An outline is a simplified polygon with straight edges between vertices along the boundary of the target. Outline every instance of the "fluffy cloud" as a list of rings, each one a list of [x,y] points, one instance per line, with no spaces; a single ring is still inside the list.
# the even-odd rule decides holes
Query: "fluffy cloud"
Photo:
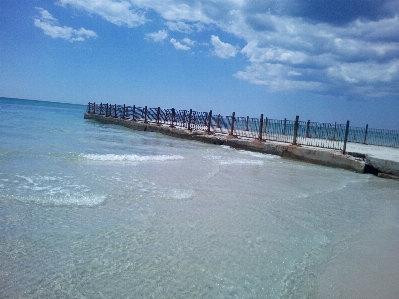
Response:
[[[241,54],[248,60],[248,67],[238,71],[233,76],[252,83],[265,85],[274,90],[302,90],[331,93],[337,92],[355,94],[362,98],[369,96],[370,87],[377,91],[372,94],[395,94],[399,97],[399,73],[397,56],[399,58],[399,36],[396,31],[399,26],[399,2],[395,0],[374,1],[318,0],[297,1],[291,0],[227,0],[211,1],[189,0],[183,2],[176,0],[59,0],[60,4],[75,7],[100,16],[112,23],[132,27],[143,24],[147,21],[144,12],[155,12],[164,22],[170,31],[193,35],[196,40],[210,40],[214,56],[225,59],[235,57],[239,51],[237,47],[220,40],[218,31],[229,35],[229,39],[236,38],[236,44],[242,45]],[[177,50],[189,50],[202,43],[194,43],[187,37],[179,42],[173,38],[169,40]],[[161,31],[146,35],[156,41],[166,39],[167,35]]]
[[[43,30],[45,34],[50,36],[53,38],[59,38],[64,39],[71,42],[78,41],[84,41],[88,38],[96,38],[97,34],[94,31],[85,29],[86,28],[75,29],[66,26],[62,27],[57,25],[58,23],[57,19],[54,18],[48,11],[41,8],[37,8],[42,17],[34,19],[34,25],[39,28]]]
[[[177,50],[182,50],[186,51],[191,49],[190,47],[182,44],[175,39],[173,38],[171,38],[170,41],[174,46]]]
[[[187,38],[183,38],[183,39],[182,41],[186,44],[190,46],[194,46],[196,43],[197,42],[190,40],[192,39]]]
[[[168,34],[166,30],[158,30],[160,31],[146,34],[146,37],[149,39],[151,39],[156,42],[161,42],[167,38],[168,36]]]
[[[133,7],[131,2],[124,0],[120,1],[106,0],[59,0],[59,4],[63,6],[69,5],[76,8],[86,11],[90,13],[96,14],[108,21],[119,26],[121,25],[125,25],[129,27],[135,27],[139,25],[143,24],[147,21],[143,13],[139,10]]]
[[[166,22],[166,24],[171,31],[178,31],[180,32],[189,34],[193,32],[193,31],[190,25],[183,22],[171,22],[170,21]]]
[[[214,49],[214,55],[218,56],[218,57],[226,59],[229,58],[234,57],[237,53],[238,52],[237,48],[230,44],[221,41],[218,36],[212,35],[211,38],[211,44],[213,45]]]

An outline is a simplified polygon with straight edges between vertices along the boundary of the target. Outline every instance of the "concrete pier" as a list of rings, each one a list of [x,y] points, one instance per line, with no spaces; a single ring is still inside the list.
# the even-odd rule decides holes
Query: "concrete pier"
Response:
[[[229,135],[208,133],[202,131],[186,130],[185,128],[177,127],[172,128],[165,125],[159,125],[150,123],[138,122],[128,119],[109,117],[102,115],[85,113],[84,119],[92,119],[105,124],[117,124],[134,130],[156,132],[171,136],[190,140],[194,140],[217,145],[227,145],[234,148],[276,155],[286,158],[317,164],[345,169],[361,173],[371,173],[386,178],[399,179],[399,149],[392,149],[398,152],[398,160],[394,154],[392,160],[381,158],[367,153],[367,146],[359,145],[353,147],[356,151],[349,152],[352,148],[350,144],[348,147],[348,154],[344,155],[341,151],[307,146],[296,146],[286,143],[267,141],[261,141],[249,138],[239,138]]]

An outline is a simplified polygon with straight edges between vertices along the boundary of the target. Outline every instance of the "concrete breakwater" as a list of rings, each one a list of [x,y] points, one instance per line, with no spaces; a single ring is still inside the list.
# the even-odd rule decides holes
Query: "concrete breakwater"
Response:
[[[279,142],[261,141],[248,138],[238,138],[230,135],[214,133],[209,133],[202,131],[188,130],[184,128],[146,123],[129,119],[109,117],[102,115],[85,113],[84,119],[92,119],[102,123],[120,125],[134,130],[156,132],[175,137],[219,145],[227,145],[234,148],[276,155],[286,158],[318,164],[333,167],[341,168],[361,173],[368,173],[379,174],[383,177],[399,178],[399,163],[394,165],[388,161],[381,161],[381,159],[367,159],[366,155],[359,153],[354,153],[342,154],[341,151],[328,149],[305,146],[296,146]],[[383,169],[375,168],[379,167]]]

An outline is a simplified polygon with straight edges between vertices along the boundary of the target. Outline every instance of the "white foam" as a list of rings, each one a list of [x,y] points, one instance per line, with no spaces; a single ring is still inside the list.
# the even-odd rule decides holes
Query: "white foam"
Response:
[[[236,164],[243,165],[262,165],[264,164],[263,160],[246,159],[232,158],[224,158],[221,156],[204,156],[205,159],[214,160],[218,161],[221,165],[232,165]]]
[[[263,165],[264,162],[261,160],[256,160],[238,159],[226,159],[228,160],[224,160],[220,161],[220,164],[225,165],[237,165],[235,164],[242,165]]]
[[[50,176],[46,175],[45,176],[35,175],[30,176],[22,175],[14,175],[19,179],[4,186],[15,193],[15,198],[24,201],[35,202],[39,204],[62,205],[93,206],[102,203],[105,199],[104,195],[93,194],[88,186],[79,183],[73,180],[73,177]]]
[[[221,145],[222,148],[227,149],[234,149],[232,147],[225,145]]]
[[[89,206],[87,207],[99,205],[105,201],[105,196],[101,195],[91,195],[71,194],[71,195],[67,194],[64,196],[60,196],[52,195],[54,196],[36,197],[32,197],[26,198],[22,201],[28,201],[35,202],[39,204],[49,205],[62,206]]]
[[[256,152],[247,151],[243,150],[239,150],[238,153],[243,154],[244,154],[257,158],[277,159],[282,158],[279,156],[275,155],[267,154]]]
[[[191,190],[174,189],[170,189],[165,192],[164,197],[166,197],[174,199],[186,199],[191,198],[194,194],[195,193]]]
[[[83,154],[79,155],[87,159],[97,161],[121,161],[136,162],[157,161],[161,161],[180,160],[184,159],[184,157],[180,155],[147,155],[143,156],[135,155],[134,154],[130,155],[122,154],[124,155],[110,154]]]

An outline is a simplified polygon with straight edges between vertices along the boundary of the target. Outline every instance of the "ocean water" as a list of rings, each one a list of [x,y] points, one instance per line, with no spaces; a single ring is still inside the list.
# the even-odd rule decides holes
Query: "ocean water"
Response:
[[[0,298],[397,298],[399,275],[399,182],[353,172],[287,160],[274,156],[178,139],[150,132],[139,132],[112,125],[105,125],[82,119],[86,106],[0,98]]]

